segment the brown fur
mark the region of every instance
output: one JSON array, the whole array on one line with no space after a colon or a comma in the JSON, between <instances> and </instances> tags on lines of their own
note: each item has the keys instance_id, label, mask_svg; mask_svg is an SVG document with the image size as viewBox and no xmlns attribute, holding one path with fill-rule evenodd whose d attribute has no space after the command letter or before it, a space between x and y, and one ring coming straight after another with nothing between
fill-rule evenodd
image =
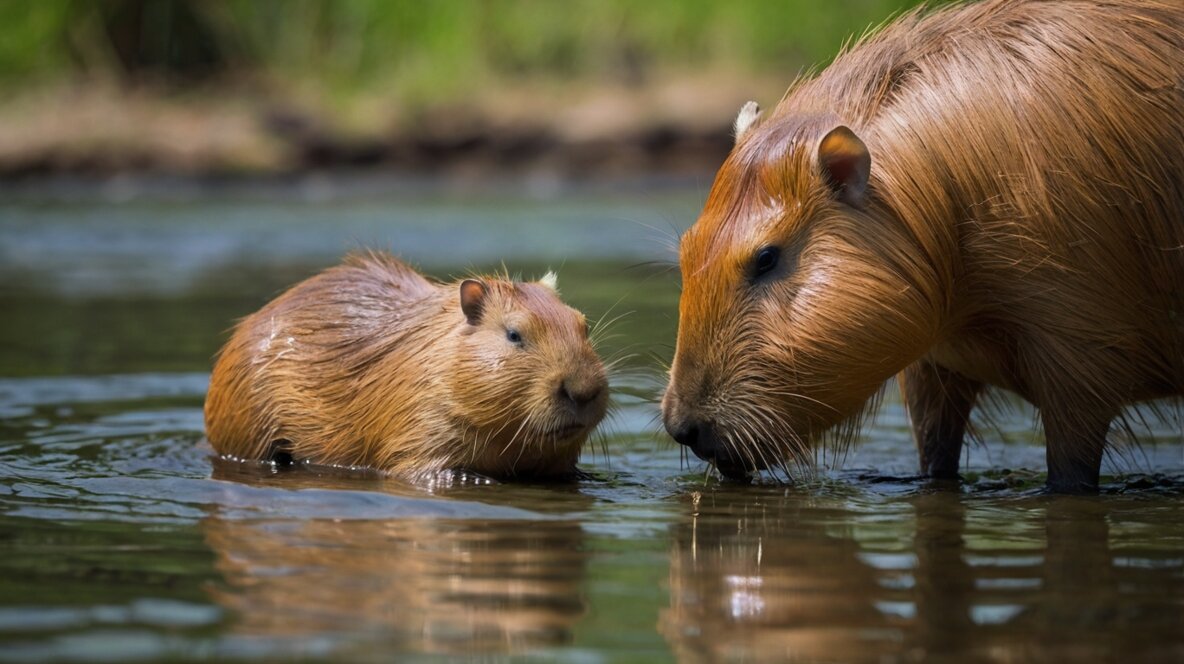
<instances>
[{"instance_id":1,"label":"brown fur","mask_svg":"<svg viewBox=\"0 0 1184 664\"><path fill-rule=\"evenodd\" d=\"M996 0L934 12L908 14L843 54L819 76L796 83L769 117L749 124L721 169L700 219L681 241L683 282L677 350L663 407L668 430L730 475L810 457L811 443L840 423L852 424L886 379L899 372L926 473L955 475L968 415L984 385L1015 391L1040 408L1048 444L1049 485L1068 492L1095 488L1107 430L1126 403L1184 394L1184 4L1168 0L1084 1ZM783 248L779 268L762 280L751 278L755 253L769 245ZM864 145L872 163L864 192L854 159Z\"/></svg>"},{"instance_id":2,"label":"brown fur","mask_svg":"<svg viewBox=\"0 0 1184 664\"><path fill-rule=\"evenodd\" d=\"M220 454L249 459L266 459L282 453L298 461L377 468L405 475L460 468L495 477L572 475L582 443L606 413L607 387L604 367L590 344L584 315L564 305L547 285L489 278L453 284L434 284L389 255L356 256L301 283L241 322L216 361L205 409L207 437ZM461 291L472 287L476 316L462 310ZM520 345L506 338L510 329L521 333Z\"/></svg>"}]
</instances>

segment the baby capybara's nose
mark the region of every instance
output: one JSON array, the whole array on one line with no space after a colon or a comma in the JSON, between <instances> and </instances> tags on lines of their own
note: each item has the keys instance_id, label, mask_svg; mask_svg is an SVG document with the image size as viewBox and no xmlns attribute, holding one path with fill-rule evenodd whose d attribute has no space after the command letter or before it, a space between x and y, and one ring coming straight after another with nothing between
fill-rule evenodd
<instances>
[{"instance_id":1,"label":"baby capybara's nose","mask_svg":"<svg viewBox=\"0 0 1184 664\"><path fill-rule=\"evenodd\" d=\"M604 380L598 377L585 378L569 377L561 382L558 391L560 400L566 403L575 411L587 410L597 403L605 391L607 386Z\"/></svg>"},{"instance_id":2,"label":"baby capybara's nose","mask_svg":"<svg viewBox=\"0 0 1184 664\"><path fill-rule=\"evenodd\" d=\"M577 406L583 406L593 401L600 395L601 389L600 385L584 386L572 386L565 382L561 387L561 396L565 399L573 403Z\"/></svg>"}]
</instances>

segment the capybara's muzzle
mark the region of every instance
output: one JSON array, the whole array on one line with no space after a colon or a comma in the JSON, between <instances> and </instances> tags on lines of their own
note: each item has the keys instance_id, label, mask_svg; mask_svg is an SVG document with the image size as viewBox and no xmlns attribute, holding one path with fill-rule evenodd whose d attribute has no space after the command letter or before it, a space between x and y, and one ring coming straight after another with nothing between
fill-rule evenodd
<instances>
[{"instance_id":1,"label":"capybara's muzzle","mask_svg":"<svg viewBox=\"0 0 1184 664\"><path fill-rule=\"evenodd\" d=\"M750 467L725 440L718 435L718 431L714 423L691 420L680 420L666 416L664 424L667 431L678 443L688 447L698 458L711 463L727 478L735 480L743 480L749 477Z\"/></svg>"}]
</instances>

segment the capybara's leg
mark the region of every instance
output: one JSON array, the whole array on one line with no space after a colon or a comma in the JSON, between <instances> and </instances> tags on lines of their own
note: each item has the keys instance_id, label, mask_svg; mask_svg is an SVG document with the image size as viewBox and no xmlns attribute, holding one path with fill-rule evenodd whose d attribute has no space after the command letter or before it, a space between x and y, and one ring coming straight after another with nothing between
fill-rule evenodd
<instances>
[{"instance_id":1,"label":"capybara's leg","mask_svg":"<svg viewBox=\"0 0 1184 664\"><path fill-rule=\"evenodd\" d=\"M1045 433L1048 476L1047 485L1053 491L1059 493L1095 493L1098 488L1100 468L1107 435L1115 411L1104 408L1078 408L1073 411L1043 408L1041 412Z\"/></svg>"},{"instance_id":2,"label":"capybara's leg","mask_svg":"<svg viewBox=\"0 0 1184 664\"><path fill-rule=\"evenodd\" d=\"M902 392L909 414L920 458L921 472L935 478L957 478L963 441L970 413L982 387L981 383L929 362L919 361L906 368L899 377Z\"/></svg>"}]
</instances>

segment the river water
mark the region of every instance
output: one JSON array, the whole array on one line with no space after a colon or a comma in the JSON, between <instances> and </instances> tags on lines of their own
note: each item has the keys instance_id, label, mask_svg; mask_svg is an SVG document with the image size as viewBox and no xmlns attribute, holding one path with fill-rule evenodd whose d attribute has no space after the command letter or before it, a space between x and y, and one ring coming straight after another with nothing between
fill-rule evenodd
<instances>
[{"instance_id":1,"label":"river water","mask_svg":"<svg viewBox=\"0 0 1184 664\"><path fill-rule=\"evenodd\" d=\"M983 443L970 447L962 487L934 486L918 478L905 416L891 389L877 418L844 457L820 453L818 468L789 482L767 476L748 486L722 483L660 432L655 401L675 334L678 286L673 239L695 219L707 182L650 182L628 186L567 188L550 181L459 187L409 180L339 181L314 179L263 187L163 185L143 189L132 182L5 191L0 203L0 661L318 660L404 661L444 656L553 661L881 661L1176 660L1184 659L1184 455L1178 411L1136 419L1137 447L1124 446L1107 460L1100 497L1061 497L1042 494L1043 450L1033 411L1018 405L983 424ZM626 358L614 383L614 413L581 462L591 478L561 487L457 481L417 487L369 473L305 468L288 471L215 459L203 437L202 410L211 358L233 320L255 310L284 287L360 247L387 247L441 278L504 265L530 278L557 267L563 297L595 318L617 318L602 352Z\"/></svg>"}]
</instances>

